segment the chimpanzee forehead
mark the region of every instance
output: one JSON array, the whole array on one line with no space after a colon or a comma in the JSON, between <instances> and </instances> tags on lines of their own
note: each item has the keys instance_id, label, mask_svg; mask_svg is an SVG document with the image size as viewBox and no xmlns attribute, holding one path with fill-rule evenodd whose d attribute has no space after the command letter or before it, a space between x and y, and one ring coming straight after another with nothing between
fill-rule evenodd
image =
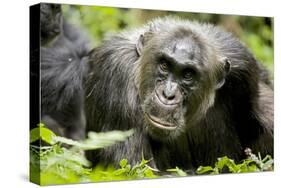
<instances>
[{"instance_id":1,"label":"chimpanzee forehead","mask_svg":"<svg viewBox=\"0 0 281 188\"><path fill-rule=\"evenodd\" d=\"M196 54L200 54L200 48L197 42L192 39L191 37L187 37L182 39L177 39L175 40L173 45L172 46L172 52L175 53L179 53L189 54L191 59L193 59L195 55Z\"/></svg>"},{"instance_id":2,"label":"chimpanzee forehead","mask_svg":"<svg viewBox=\"0 0 281 188\"><path fill-rule=\"evenodd\" d=\"M168 55L168 56L175 57L182 62L191 61L200 61L201 57L202 50L198 42L193 38L189 36L188 37L175 39L170 41L169 43L165 43L162 49L162 52Z\"/></svg>"}]
</instances>

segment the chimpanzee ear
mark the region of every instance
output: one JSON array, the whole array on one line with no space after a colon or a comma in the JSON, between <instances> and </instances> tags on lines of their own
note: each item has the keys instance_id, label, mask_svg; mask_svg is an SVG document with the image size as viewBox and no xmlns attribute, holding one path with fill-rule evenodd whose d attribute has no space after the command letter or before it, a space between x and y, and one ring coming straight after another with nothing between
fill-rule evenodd
<instances>
[{"instance_id":1,"label":"chimpanzee ear","mask_svg":"<svg viewBox=\"0 0 281 188\"><path fill-rule=\"evenodd\" d=\"M136 45L136 50L138 54L138 56L140 56L143 48L144 46L144 36L142 33L139 37L139 38Z\"/></svg>"},{"instance_id":2,"label":"chimpanzee ear","mask_svg":"<svg viewBox=\"0 0 281 188\"><path fill-rule=\"evenodd\" d=\"M217 89L221 88L224 84L225 83L225 79L228 73L230 72L231 68L231 62L228 58L224 57L222 59L221 57L220 63L224 64L223 65L223 69L222 72L219 77L218 82L216 86L216 90Z\"/></svg>"},{"instance_id":3,"label":"chimpanzee ear","mask_svg":"<svg viewBox=\"0 0 281 188\"><path fill-rule=\"evenodd\" d=\"M151 38L153 34L153 32L149 31L145 32L145 33L140 35L136 45L136 50L139 57L142 53L144 47Z\"/></svg>"}]
</instances>

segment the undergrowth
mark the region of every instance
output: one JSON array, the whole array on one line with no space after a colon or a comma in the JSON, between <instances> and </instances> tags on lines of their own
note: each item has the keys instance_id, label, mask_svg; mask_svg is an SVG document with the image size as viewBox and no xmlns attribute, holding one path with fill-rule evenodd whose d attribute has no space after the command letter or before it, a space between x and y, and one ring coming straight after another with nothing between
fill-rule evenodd
<instances>
[{"instance_id":1,"label":"undergrowth","mask_svg":"<svg viewBox=\"0 0 281 188\"><path fill-rule=\"evenodd\" d=\"M119 142L123 141L133 134L133 130L125 131L113 131L105 133L98 133L90 132L87 139L82 141L76 141L55 135L52 131L46 128L42 123L36 128L31 130L30 135L30 180L41 185L62 184L88 182L112 181L117 180L124 180L143 179L180 176L188 176L189 173L177 167L170 169L163 173L149 166L149 160L142 158L140 162L133 166L128 163L127 159L122 159L119 163L119 168L115 168L111 166L106 167L99 165L92 167L90 162L85 158L84 151L97 149L107 147ZM252 172L269 171L273 170L274 165L272 157L269 155L262 159L260 155L254 155L248 147L245 151L247 158L238 163L226 156L219 158L218 159L214 166L200 166L194 173L198 175L207 174L236 173Z\"/></svg>"}]
</instances>

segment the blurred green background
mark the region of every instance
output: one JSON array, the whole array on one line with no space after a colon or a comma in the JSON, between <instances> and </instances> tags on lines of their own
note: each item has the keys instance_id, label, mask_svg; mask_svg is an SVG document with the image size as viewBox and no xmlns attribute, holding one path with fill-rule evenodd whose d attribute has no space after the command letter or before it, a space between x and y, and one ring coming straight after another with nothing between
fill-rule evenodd
<instances>
[{"instance_id":1,"label":"blurred green background","mask_svg":"<svg viewBox=\"0 0 281 188\"><path fill-rule=\"evenodd\" d=\"M73 24L83 27L89 34L92 40L94 46L99 45L103 38L109 35L111 35L121 30L128 28L133 28L139 26L156 17L161 17L169 15L172 15L187 19L196 20L200 22L207 22L222 26L226 30L233 33L250 48L258 60L264 64L270 71L273 79L273 33L272 29L273 25L273 18L263 17L243 16L197 13L192 13L169 11L150 10L138 9L114 8L110 7L90 6L63 5L63 11L66 19Z\"/></svg>"}]
</instances>

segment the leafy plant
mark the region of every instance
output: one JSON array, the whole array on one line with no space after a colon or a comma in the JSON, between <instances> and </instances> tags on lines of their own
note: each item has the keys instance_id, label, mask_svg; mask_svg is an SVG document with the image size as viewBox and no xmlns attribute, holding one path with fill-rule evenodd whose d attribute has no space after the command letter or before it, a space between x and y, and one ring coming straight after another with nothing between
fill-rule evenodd
<instances>
[{"instance_id":1,"label":"leafy plant","mask_svg":"<svg viewBox=\"0 0 281 188\"><path fill-rule=\"evenodd\" d=\"M208 166L201 166L197 169L196 173L199 174L218 174L226 172L235 173L256 172L273 170L273 162L274 162L271 156L267 155L264 159L261 159L261 156L258 157L250 152L248 154L248 158L242 161L241 163L237 164L231 159L225 156L226 157L219 158L214 167ZM245 151L250 149L247 148Z\"/></svg>"},{"instance_id":2,"label":"leafy plant","mask_svg":"<svg viewBox=\"0 0 281 188\"><path fill-rule=\"evenodd\" d=\"M98 133L90 132L87 139L83 141L77 141L55 135L52 131L46 128L43 124L39 124L37 128L31 130L30 135L30 155L31 181L36 182L42 185L59 184L84 182L103 181L120 180L144 178L153 178L158 177L153 173L153 169L148 166L149 161L144 159L139 163L132 167L128 163L126 159L120 160L120 168L116 169L111 166L106 168L99 165L93 169L89 167L92 165L85 157L83 151L85 150L102 148L110 146L118 142L123 141L133 134L133 130L125 131L113 131L105 133ZM43 140L45 144L44 146L33 144L39 141L40 145ZM66 148L61 145L64 144L72 147L70 148Z\"/></svg>"},{"instance_id":3,"label":"leafy plant","mask_svg":"<svg viewBox=\"0 0 281 188\"><path fill-rule=\"evenodd\" d=\"M133 130L127 131L115 131L104 133L89 133L88 138L83 141L77 141L55 135L52 131L46 128L43 124L39 124L37 128L31 130L30 135L30 159L31 181L35 182L42 185L61 184L87 182L94 182L120 180L127 180L149 178L169 177L180 176L187 176L188 172L176 167L172 169L167 169L167 174L159 176L160 172L156 169L151 168L149 165L150 160L146 160L143 156L140 162L133 166L129 164L127 159L122 159L119 163L119 167L97 165L93 168L91 168L91 164L85 157L84 150L102 148L110 146L118 142L123 141L133 134ZM256 156L248 147L245 151L247 159L243 160L240 164L236 164L233 160L226 157L219 158L214 167L208 166L201 166L196 170L196 174L218 174L226 172L234 173L255 172L273 170L273 159L269 155L262 159L260 155ZM64 147L65 145L70 146L69 148Z\"/></svg>"},{"instance_id":4,"label":"leafy plant","mask_svg":"<svg viewBox=\"0 0 281 188\"><path fill-rule=\"evenodd\" d=\"M106 168L105 168L101 166L98 166L94 168L90 175L91 180L94 181L102 181L123 180L141 179L145 178L156 178L160 176L155 175L154 171L157 171L148 166L148 160L142 159L142 161L132 167L131 166L126 159L122 159L119 164L121 168L117 169L111 166Z\"/></svg>"}]
</instances>

